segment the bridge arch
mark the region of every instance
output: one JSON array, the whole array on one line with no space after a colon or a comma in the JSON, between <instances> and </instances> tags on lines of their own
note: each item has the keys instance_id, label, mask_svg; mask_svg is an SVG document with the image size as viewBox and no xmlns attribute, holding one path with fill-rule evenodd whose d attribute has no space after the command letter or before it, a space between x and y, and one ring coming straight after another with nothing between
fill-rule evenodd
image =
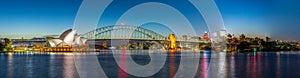
<instances>
[{"instance_id":1,"label":"bridge arch","mask_svg":"<svg viewBox=\"0 0 300 78\"><path fill-rule=\"evenodd\" d=\"M128 25L110 25L112 26L107 26L99 28L96 29L86 33L82 35L84 37L90 39L134 39L151 40L165 40L166 38L166 37L160 34L148 29L136 26Z\"/></svg>"}]
</instances>

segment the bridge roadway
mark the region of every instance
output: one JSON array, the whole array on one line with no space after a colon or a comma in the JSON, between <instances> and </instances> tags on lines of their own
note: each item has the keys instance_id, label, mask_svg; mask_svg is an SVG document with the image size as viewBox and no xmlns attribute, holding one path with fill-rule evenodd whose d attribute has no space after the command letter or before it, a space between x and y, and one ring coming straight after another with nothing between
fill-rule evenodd
<instances>
[{"instance_id":1,"label":"bridge roadway","mask_svg":"<svg viewBox=\"0 0 300 78\"><path fill-rule=\"evenodd\" d=\"M143 41L170 41L168 40L162 40L150 39L152 40L148 39L88 39L88 41L95 41L108 40L130 40ZM201 43L211 43L208 41L202 41L188 40L176 40L176 42L188 42Z\"/></svg>"},{"instance_id":2,"label":"bridge roadway","mask_svg":"<svg viewBox=\"0 0 300 78\"><path fill-rule=\"evenodd\" d=\"M104 45L105 45L109 44L111 40L116 40L117 42L120 41L126 41L124 42L128 41L128 43L131 43L131 41L137 42L142 41L149 42L153 42L153 41L158 43L162 45L169 45L170 43L170 41L168 40L161 40L151 39L153 40L145 39L88 39L88 41L101 41L101 43L102 44L98 43L99 45L103 45L103 42L102 41L106 41ZM176 41L177 45L183 46L190 45L197 45L206 44L210 44L210 42L206 41L190 41L178 40Z\"/></svg>"}]
</instances>

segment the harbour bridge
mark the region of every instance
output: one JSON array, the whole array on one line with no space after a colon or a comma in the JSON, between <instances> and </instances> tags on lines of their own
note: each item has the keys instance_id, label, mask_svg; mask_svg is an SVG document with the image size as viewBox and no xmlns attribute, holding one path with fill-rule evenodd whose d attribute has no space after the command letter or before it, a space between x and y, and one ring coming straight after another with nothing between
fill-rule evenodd
<instances>
[{"instance_id":1,"label":"harbour bridge","mask_svg":"<svg viewBox=\"0 0 300 78\"><path fill-rule=\"evenodd\" d=\"M144 41L153 43L154 42L164 46L168 46L175 45L176 48L176 44L177 44L182 47L192 47L201 44L206 43L204 42L199 40L195 41L191 41L176 39L175 35L173 33L174 37L172 39L167 36L165 36L161 34L145 28L136 26L128 25L114 25L110 26L107 26L95 29L82 35L83 37L93 41L101 41L102 45L103 46L107 46L109 42L106 41L109 40L127 40L140 41ZM170 41L174 41L174 43L170 43Z\"/></svg>"},{"instance_id":2,"label":"harbour bridge","mask_svg":"<svg viewBox=\"0 0 300 78\"><path fill-rule=\"evenodd\" d=\"M107 26L99 28L96 29L86 33L82 35L84 37L90 39L122 39L139 40L166 40L167 38L167 37L153 31L148 29L136 26L126 25L113 25L111 26Z\"/></svg>"},{"instance_id":3,"label":"harbour bridge","mask_svg":"<svg viewBox=\"0 0 300 78\"><path fill-rule=\"evenodd\" d=\"M168 45L168 42L167 37L153 31L148 29L136 26L128 25L113 25L111 26L107 26L95 29L82 35L83 37L88 39L90 41L96 41L96 43L91 43L99 46L97 47L100 48L108 48L108 46L113 46L124 47L124 44L125 45L131 45L133 49L134 48L140 48L140 49L145 46L145 44L150 42L151 43L157 43L161 45ZM128 43L124 43L122 40L127 40L131 41ZM133 40L133 43L138 43L138 45L130 44ZM118 41L112 42L110 42L110 40L116 40ZM115 44L108 44L110 43L117 43ZM121 40L120 43L118 40ZM129 47L125 47L126 48L128 48ZM146 43L144 43L145 41Z\"/></svg>"}]
</instances>

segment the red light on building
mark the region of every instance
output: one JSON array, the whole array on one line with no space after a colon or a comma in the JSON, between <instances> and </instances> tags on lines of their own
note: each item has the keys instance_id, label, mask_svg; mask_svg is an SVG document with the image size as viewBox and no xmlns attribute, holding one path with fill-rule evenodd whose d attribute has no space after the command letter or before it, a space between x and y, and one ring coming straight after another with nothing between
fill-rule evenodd
<instances>
[{"instance_id":1,"label":"red light on building","mask_svg":"<svg viewBox=\"0 0 300 78\"><path fill-rule=\"evenodd\" d=\"M209 37L208 33L204 33L204 35L200 38L205 39L209 39Z\"/></svg>"}]
</instances>

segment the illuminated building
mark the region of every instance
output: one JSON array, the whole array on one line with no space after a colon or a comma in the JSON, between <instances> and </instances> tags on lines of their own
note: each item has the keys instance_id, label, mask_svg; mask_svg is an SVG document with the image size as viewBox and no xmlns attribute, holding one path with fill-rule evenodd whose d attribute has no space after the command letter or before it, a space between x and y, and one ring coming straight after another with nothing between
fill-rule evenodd
<instances>
[{"instance_id":1,"label":"illuminated building","mask_svg":"<svg viewBox=\"0 0 300 78\"><path fill-rule=\"evenodd\" d=\"M223 30L221 30L219 31L220 37L225 38L227 33L225 29Z\"/></svg>"},{"instance_id":2,"label":"illuminated building","mask_svg":"<svg viewBox=\"0 0 300 78\"><path fill-rule=\"evenodd\" d=\"M182 40L187 41L192 39L192 37L188 35L183 35L182 38Z\"/></svg>"},{"instance_id":3,"label":"illuminated building","mask_svg":"<svg viewBox=\"0 0 300 78\"><path fill-rule=\"evenodd\" d=\"M202 37L201 35L201 39L203 39L205 41L209 41L210 40L209 36L207 32L206 31L203 35Z\"/></svg>"},{"instance_id":4,"label":"illuminated building","mask_svg":"<svg viewBox=\"0 0 300 78\"><path fill-rule=\"evenodd\" d=\"M47 41L48 41L51 47L59 47L70 46L68 47L73 46L78 46L82 45L86 43L87 39L83 38L79 35L76 35L76 30L68 29L70 30L68 30L64 32L60 35L59 39L51 37L47 37Z\"/></svg>"},{"instance_id":5,"label":"illuminated building","mask_svg":"<svg viewBox=\"0 0 300 78\"><path fill-rule=\"evenodd\" d=\"M188 37L187 35L186 35L182 35L182 40L188 40L187 36Z\"/></svg>"},{"instance_id":6,"label":"illuminated building","mask_svg":"<svg viewBox=\"0 0 300 78\"><path fill-rule=\"evenodd\" d=\"M195 36L193 37L190 38L194 41L198 41L201 40L201 37L199 36Z\"/></svg>"}]
</instances>

